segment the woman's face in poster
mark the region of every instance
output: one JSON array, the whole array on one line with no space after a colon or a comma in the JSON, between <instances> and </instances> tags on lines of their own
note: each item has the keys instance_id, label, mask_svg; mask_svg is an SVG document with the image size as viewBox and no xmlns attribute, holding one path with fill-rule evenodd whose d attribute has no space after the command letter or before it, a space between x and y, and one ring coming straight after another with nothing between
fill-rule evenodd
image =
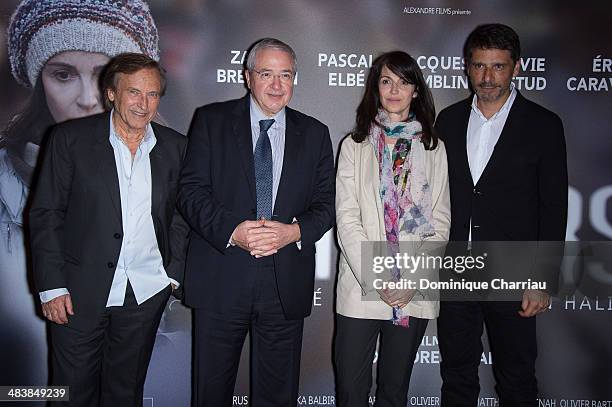
<instances>
[{"instance_id":1,"label":"woman's face in poster","mask_svg":"<svg viewBox=\"0 0 612 407\"><path fill-rule=\"evenodd\" d=\"M57 123L68 120L87 116L102 112L103 107L100 95L98 79L102 70L109 60L109 57L103 54L83 51L67 51L55 55L47 61L41 73L44 90L48 107L51 114Z\"/></svg>"}]
</instances>

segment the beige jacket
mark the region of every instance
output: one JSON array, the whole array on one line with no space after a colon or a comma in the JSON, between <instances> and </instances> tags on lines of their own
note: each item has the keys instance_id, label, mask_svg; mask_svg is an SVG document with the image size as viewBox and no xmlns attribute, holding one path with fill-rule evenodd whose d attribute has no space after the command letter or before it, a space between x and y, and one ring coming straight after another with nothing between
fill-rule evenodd
<instances>
[{"instance_id":1,"label":"beige jacket","mask_svg":"<svg viewBox=\"0 0 612 407\"><path fill-rule=\"evenodd\" d=\"M338 163L338 169L336 177L336 213L338 241L341 249L337 290L337 313L348 317L386 320L392 318L392 308L382 301L370 282L372 274L361 276L361 241L385 241L384 212L379 193L379 173L378 162L372 145L367 139L361 143L354 142L350 136L342 141ZM426 162L426 174L432 193L432 200L435 235L426 239L428 241L446 241L449 235L450 223L450 201L446 153L444 143L440 140L435 150L425 152ZM419 300L418 293L404 310L408 310L408 315L426 319L435 319L439 314L439 301ZM400 245L403 251L408 244L417 250L422 241L419 236L400 232ZM422 143L414 143L413 148L418 147L423 148Z\"/></svg>"}]
</instances>

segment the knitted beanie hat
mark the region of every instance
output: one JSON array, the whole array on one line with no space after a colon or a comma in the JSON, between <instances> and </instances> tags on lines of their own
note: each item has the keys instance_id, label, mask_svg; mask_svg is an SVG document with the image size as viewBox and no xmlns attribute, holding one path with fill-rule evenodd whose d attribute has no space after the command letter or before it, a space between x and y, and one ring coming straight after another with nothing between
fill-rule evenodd
<instances>
[{"instance_id":1,"label":"knitted beanie hat","mask_svg":"<svg viewBox=\"0 0 612 407\"><path fill-rule=\"evenodd\" d=\"M69 51L81 51L101 53L111 57L126 52L142 52L157 61L159 60L158 33L147 4L142 0L23 0L12 15L8 30L8 50L12 74L19 83L27 87L33 87L43 67L49 59L60 52Z\"/></svg>"}]
</instances>

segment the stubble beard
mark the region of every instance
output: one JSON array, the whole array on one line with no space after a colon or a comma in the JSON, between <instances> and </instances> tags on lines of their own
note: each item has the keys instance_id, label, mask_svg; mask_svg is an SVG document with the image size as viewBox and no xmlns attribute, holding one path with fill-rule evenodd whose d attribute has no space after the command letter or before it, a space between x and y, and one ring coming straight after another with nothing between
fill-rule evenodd
<instances>
[{"instance_id":1,"label":"stubble beard","mask_svg":"<svg viewBox=\"0 0 612 407\"><path fill-rule=\"evenodd\" d=\"M485 91L480 87L485 84L479 84L476 88L476 92L478 99L486 103L495 102L500 100L501 98L509 93L510 87L497 87L493 89L489 88ZM496 91L492 91L495 89Z\"/></svg>"}]
</instances>

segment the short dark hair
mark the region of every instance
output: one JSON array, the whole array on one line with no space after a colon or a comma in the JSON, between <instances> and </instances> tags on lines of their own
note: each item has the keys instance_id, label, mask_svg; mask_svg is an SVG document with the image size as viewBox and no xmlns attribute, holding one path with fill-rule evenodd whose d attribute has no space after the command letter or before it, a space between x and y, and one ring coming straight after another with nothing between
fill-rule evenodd
<instances>
[{"instance_id":1,"label":"short dark hair","mask_svg":"<svg viewBox=\"0 0 612 407\"><path fill-rule=\"evenodd\" d=\"M157 61L144 54L138 53L124 53L118 55L111 59L102 72L100 81L105 108L110 110L114 104L108 99L107 90L115 90L117 83L117 74L132 74L143 69L154 69L159 73L161 86L160 91L160 96L165 95L166 85L166 80L165 71Z\"/></svg>"},{"instance_id":2,"label":"short dark hair","mask_svg":"<svg viewBox=\"0 0 612 407\"><path fill-rule=\"evenodd\" d=\"M492 24L485 24L477 26L469 35L464 46L464 57L467 64L471 62L472 53L474 49L493 49L506 50L510 52L514 64L520 59L521 53L519 36L512 28L506 25L497 23Z\"/></svg>"},{"instance_id":3,"label":"short dark hair","mask_svg":"<svg viewBox=\"0 0 612 407\"><path fill-rule=\"evenodd\" d=\"M426 149L435 149L437 145L437 138L433 126L435 115L435 108L433 98L424 78L422 72L417 63L410 55L402 51L393 51L382 54L375 59L371 67L366 81L364 95L357 109L356 122L355 128L349 134L355 142L362 143L368 136L372 125L382 126L376 120L376 116L381 106L379 90L379 82L383 68L386 67L396 75L415 86L415 92L418 92L418 97L412 100L409 110L414 113L417 120L421 123L423 131L422 141Z\"/></svg>"}]
</instances>

